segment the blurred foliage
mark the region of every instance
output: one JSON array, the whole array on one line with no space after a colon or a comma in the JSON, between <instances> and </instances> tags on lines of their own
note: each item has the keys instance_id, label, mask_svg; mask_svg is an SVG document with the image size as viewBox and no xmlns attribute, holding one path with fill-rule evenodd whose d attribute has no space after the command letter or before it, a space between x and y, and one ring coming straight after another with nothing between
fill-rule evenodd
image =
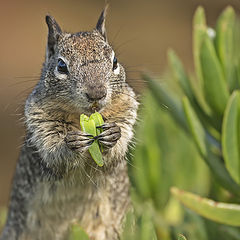
<instances>
[{"instance_id":1,"label":"blurred foliage","mask_svg":"<svg viewBox=\"0 0 240 240\"><path fill-rule=\"evenodd\" d=\"M69 240L89 240L88 236L87 235L84 231L78 224L74 224L72 227L71 232L69 238Z\"/></svg>"},{"instance_id":2,"label":"blurred foliage","mask_svg":"<svg viewBox=\"0 0 240 240\"><path fill-rule=\"evenodd\" d=\"M188 240L181 234L179 234L178 239L179 240Z\"/></svg>"},{"instance_id":3,"label":"blurred foliage","mask_svg":"<svg viewBox=\"0 0 240 240\"><path fill-rule=\"evenodd\" d=\"M174 187L171 190L173 195L188 207L192 209L196 212L197 212L203 216L212 220L215 221L234 226L240 226L240 205L235 204L223 203L216 202L212 200L204 198L202 198L194 194L180 190Z\"/></svg>"},{"instance_id":4,"label":"blurred foliage","mask_svg":"<svg viewBox=\"0 0 240 240\"><path fill-rule=\"evenodd\" d=\"M7 212L5 208L0 208L0 230L2 228L5 222L6 218Z\"/></svg>"},{"instance_id":5,"label":"blurred foliage","mask_svg":"<svg viewBox=\"0 0 240 240\"><path fill-rule=\"evenodd\" d=\"M133 203L136 210L135 217L144 216L146 212L152 213L152 222L158 239L178 239L179 234L183 234L188 239L240 239L240 206L239 202L240 192L240 103L240 49L239 45L240 39L240 26L232 7L227 7L220 16L214 30L207 26L204 9L200 6L196 11L193 21L193 50L195 70L195 74L187 74L180 60L173 50L168 51L169 71L163 78L164 82L160 81L147 74L143 75L150 89L143 100L143 106L140 112L141 122L137 130L137 137L139 141L133 154L133 165L130 170L134 191ZM171 187L173 196L168 194ZM208 199L199 197L199 195L208 197ZM183 207L179 202L183 203L187 208Z\"/></svg>"},{"instance_id":6,"label":"blurred foliage","mask_svg":"<svg viewBox=\"0 0 240 240\"><path fill-rule=\"evenodd\" d=\"M133 184L132 195L132 200L134 207L134 213L135 223L131 228L129 223L126 224L127 228L124 233L122 239L178 239L179 233L183 233L189 239L202 240L206 239L207 234L204 226L205 224L203 219L195 214L182 208L178 201L170 195L170 188L173 186L193 191L199 194L205 195L209 193L211 185L209 172L190 137L182 129L178 127L169 114L169 109L163 105L159 107L158 103L151 93L147 93L144 98L142 106L140 110L140 120L136 135L137 142L135 148L132 152L132 159L129 172ZM154 229L156 236L144 238L146 227L142 228L141 217L149 218L148 229ZM130 235L126 233L132 231ZM148 236L152 235L149 232Z\"/></svg>"}]
</instances>

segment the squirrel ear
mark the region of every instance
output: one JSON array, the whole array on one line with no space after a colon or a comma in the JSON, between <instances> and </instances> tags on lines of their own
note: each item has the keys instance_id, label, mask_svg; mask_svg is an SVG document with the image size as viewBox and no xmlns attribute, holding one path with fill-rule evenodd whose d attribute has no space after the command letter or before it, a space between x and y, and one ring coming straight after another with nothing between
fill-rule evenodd
<instances>
[{"instance_id":1,"label":"squirrel ear","mask_svg":"<svg viewBox=\"0 0 240 240\"><path fill-rule=\"evenodd\" d=\"M62 32L60 27L56 21L52 16L48 15L46 17L46 22L48 26L48 37L47 52L47 56L48 58L54 54L55 52L55 47L59 37Z\"/></svg>"},{"instance_id":2,"label":"squirrel ear","mask_svg":"<svg viewBox=\"0 0 240 240\"><path fill-rule=\"evenodd\" d=\"M97 23L96 28L104 38L106 41L106 34L105 23L105 19L107 11L109 5L107 4L101 14L99 18Z\"/></svg>"}]
</instances>

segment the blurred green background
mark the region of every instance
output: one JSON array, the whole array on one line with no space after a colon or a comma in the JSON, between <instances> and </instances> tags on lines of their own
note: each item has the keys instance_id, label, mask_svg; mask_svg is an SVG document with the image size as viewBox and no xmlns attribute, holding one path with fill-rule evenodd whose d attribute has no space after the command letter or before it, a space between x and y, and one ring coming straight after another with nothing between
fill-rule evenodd
<instances>
[{"instance_id":1,"label":"blurred green background","mask_svg":"<svg viewBox=\"0 0 240 240\"><path fill-rule=\"evenodd\" d=\"M141 105L139 121L136 127L136 150L132 150L128 157L131 159L129 172L134 186L132 196L136 212L136 225L138 235L134 234L130 237L131 229L126 229L122 239L156 239L156 235L162 239L175 239L178 233L187 233L188 239L226 239L222 232L232 235L236 234L235 230L222 226L217 232L213 230L215 223L203 219L189 210L181 207L177 200L170 196L169 187L174 186L222 201L229 196L210 175L208 169L198 153L193 141L172 119L169 114L169 109L164 106L160 107L151 94L145 91L146 86L140 79L140 71L150 72L157 76L161 76L161 83L169 85L176 91L178 91L169 74L166 70L167 62L166 51L171 47L177 52L188 71L193 72L192 39L192 19L197 6L202 5L205 9L209 26L215 26L217 17L227 5L231 4L238 13L240 9L240 1L236 0L229 1L223 0L200 1L190 0L170 0L166 1L156 0L128 0L115 1L111 0L107 20L107 29L109 41L116 50L119 61L126 67L129 82L137 92L142 94L141 100L145 104ZM15 0L11 1L0 1L0 25L1 29L0 48L1 55L0 62L0 114L1 118L0 163L0 207L7 206L11 182L18 154L24 135L24 128L21 120L24 101L39 77L41 65L44 60L47 31L45 20L45 15L49 13L54 16L62 28L68 31L90 30L94 27L105 2L97 0L61 1L20 1ZM146 162L154 162L154 168L146 168ZM154 229L152 222L156 222L159 227ZM142 180L138 186L139 179L146 179L146 186ZM133 221L133 216L129 215L128 221ZM140 232L142 228L150 231ZM143 215L142 209L148 209ZM240 239L236 236L231 239Z\"/></svg>"}]
</instances>

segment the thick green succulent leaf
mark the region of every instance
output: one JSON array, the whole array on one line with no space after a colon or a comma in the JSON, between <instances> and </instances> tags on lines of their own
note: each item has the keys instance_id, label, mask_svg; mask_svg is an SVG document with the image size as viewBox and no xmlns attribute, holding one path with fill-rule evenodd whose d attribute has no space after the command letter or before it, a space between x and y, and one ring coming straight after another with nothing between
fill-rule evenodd
<instances>
[{"instance_id":1,"label":"thick green succulent leaf","mask_svg":"<svg viewBox=\"0 0 240 240\"><path fill-rule=\"evenodd\" d=\"M95 124L96 127L98 127L104 124L104 122L101 114L97 112L96 112L92 114L91 115L89 118L90 121L91 119L94 120ZM97 135L101 134L102 130L101 128L96 128L96 136Z\"/></svg>"},{"instance_id":2,"label":"thick green succulent leaf","mask_svg":"<svg viewBox=\"0 0 240 240\"><path fill-rule=\"evenodd\" d=\"M104 163L103 160L102 154L99 147L98 143L95 140L90 147L89 146L89 150L88 148L90 154L95 162L98 166L102 167Z\"/></svg>"},{"instance_id":3,"label":"thick green succulent leaf","mask_svg":"<svg viewBox=\"0 0 240 240\"><path fill-rule=\"evenodd\" d=\"M185 72L184 68L180 60L174 51L170 49L168 52L168 58L169 66L171 67L171 71L173 75L173 78L178 82L182 89L184 94L189 98L200 119L203 123L209 127L213 128L220 132L221 128L221 123L217 122L216 119L212 119L207 109L208 107L204 101L204 100L200 94L199 96L199 86L194 86L196 85L188 76Z\"/></svg>"},{"instance_id":4,"label":"thick green succulent leaf","mask_svg":"<svg viewBox=\"0 0 240 240\"><path fill-rule=\"evenodd\" d=\"M180 124L183 129L188 132L188 128L186 124L184 113L180 100L173 94L157 81L153 79L149 76L147 75L143 75L144 81L145 79L147 83L155 99L156 99L160 106L166 106L171 113L177 123Z\"/></svg>"},{"instance_id":5,"label":"thick green succulent leaf","mask_svg":"<svg viewBox=\"0 0 240 240\"><path fill-rule=\"evenodd\" d=\"M178 239L179 240L187 240L185 236L181 234L179 234Z\"/></svg>"},{"instance_id":6,"label":"thick green succulent leaf","mask_svg":"<svg viewBox=\"0 0 240 240\"><path fill-rule=\"evenodd\" d=\"M216 148L216 149L220 150L220 143L211 136L205 128L202 123L199 117L195 112L196 108L194 108L194 105L192 105L187 97L183 97L182 101L186 119L191 133L197 146L199 151L204 158L207 158L209 153L209 149L212 147Z\"/></svg>"},{"instance_id":7,"label":"thick green succulent leaf","mask_svg":"<svg viewBox=\"0 0 240 240\"><path fill-rule=\"evenodd\" d=\"M203 80L201 64L200 57L200 52L203 40L205 39L207 33L207 29L205 13L203 7L199 6L201 7L198 7L194 15L193 24L193 53L195 70L197 78L193 83L192 85L192 89L197 100L199 104L207 115L212 115L212 112L206 101L204 97L204 93L202 89L203 87Z\"/></svg>"},{"instance_id":8,"label":"thick green succulent leaf","mask_svg":"<svg viewBox=\"0 0 240 240\"><path fill-rule=\"evenodd\" d=\"M89 117L83 114L81 114L80 119L80 124L81 128L84 132L92 135L95 136L97 135L97 131L95 121L96 119L98 125L102 125L102 119L98 119L98 116L97 116ZM98 142L95 140L89 148L88 150L93 159L98 166L103 166L103 159L102 154L99 147Z\"/></svg>"},{"instance_id":9,"label":"thick green succulent leaf","mask_svg":"<svg viewBox=\"0 0 240 240\"><path fill-rule=\"evenodd\" d=\"M158 131L156 131L156 126L159 126L159 119L155 117L161 112L152 96L144 97L144 107L140 110L139 114L142 115L143 124L138 127L137 134L137 139L144 139L144 141L139 142L133 152L134 156L134 168L132 168L132 172L133 176L134 184L138 194L144 199L148 199L151 198L155 204L155 206L161 209L165 206L167 200L168 192L167 190L159 186L159 182L163 182L162 169L162 162L161 151L158 140L159 136ZM148 159L148 161L145 160Z\"/></svg>"},{"instance_id":10,"label":"thick green succulent leaf","mask_svg":"<svg viewBox=\"0 0 240 240\"><path fill-rule=\"evenodd\" d=\"M91 115L89 118L89 120L94 120L96 128L96 135L98 136L99 135L104 131L100 128L97 128L98 127L104 124L104 121L101 114L97 112L96 112L92 114ZM103 145L99 143L98 143L101 150L102 153L103 151ZM97 154L99 155L99 153L97 150ZM98 156L98 159L101 159L101 157L99 158ZM96 144L95 142L94 145L96 145ZM97 148L96 146L94 147Z\"/></svg>"},{"instance_id":11,"label":"thick green succulent leaf","mask_svg":"<svg viewBox=\"0 0 240 240\"><path fill-rule=\"evenodd\" d=\"M216 32L216 49L221 63L223 67L224 74L227 81L230 89L234 89L235 86L237 81L236 74L234 67L234 43L235 45L234 38L234 33L236 20L235 15L234 9L230 6L225 9L223 13L219 18L217 23Z\"/></svg>"},{"instance_id":12,"label":"thick green succulent leaf","mask_svg":"<svg viewBox=\"0 0 240 240\"><path fill-rule=\"evenodd\" d=\"M151 92L161 107L163 104L169 107L169 112L173 117L178 124L189 134L189 129L192 134L201 154L211 170L214 176L219 182L222 186L236 195L240 197L240 188L233 180L226 169L220 158L214 154L209 150L210 145L218 145L214 139L208 134L205 131L192 108L189 103L181 104L180 101L175 98L165 89L164 89L160 83L146 75L144 75L144 79L147 80ZM186 117L184 111L188 113ZM185 102L188 101L186 98Z\"/></svg>"},{"instance_id":13,"label":"thick green succulent leaf","mask_svg":"<svg viewBox=\"0 0 240 240\"><path fill-rule=\"evenodd\" d=\"M74 224L71 229L71 234L70 232L69 240L89 240L89 237L87 235L82 229L79 225L75 224Z\"/></svg>"},{"instance_id":14,"label":"thick green succulent leaf","mask_svg":"<svg viewBox=\"0 0 240 240\"><path fill-rule=\"evenodd\" d=\"M151 141L150 136L154 136L154 131L153 133L154 128L150 127L149 128L145 127L146 131L148 131L148 134L145 139L144 144L139 145L135 151L135 158L138 159L137 168L134 172L134 178L136 182L136 187L139 193L144 199L152 198L156 204L160 209L164 205L162 201L159 201L159 196L161 196L162 190L159 186L159 181L160 183L162 179L161 168L162 168L161 163L161 151L156 141ZM164 198L160 199L163 200ZM148 161L145 160L148 159Z\"/></svg>"},{"instance_id":15,"label":"thick green succulent leaf","mask_svg":"<svg viewBox=\"0 0 240 240\"><path fill-rule=\"evenodd\" d=\"M224 115L223 125L222 132L222 142L223 154L226 166L230 174L237 183L240 183L240 128L240 91L235 91L231 96L228 102Z\"/></svg>"},{"instance_id":16,"label":"thick green succulent leaf","mask_svg":"<svg viewBox=\"0 0 240 240\"><path fill-rule=\"evenodd\" d=\"M190 130L194 139L201 154L205 157L207 157L207 153L206 136L206 132L195 113L191 106L187 97L184 97L183 100L183 106L187 121L189 125Z\"/></svg>"},{"instance_id":17,"label":"thick green succulent leaf","mask_svg":"<svg viewBox=\"0 0 240 240\"><path fill-rule=\"evenodd\" d=\"M0 229L3 227L6 221L7 215L7 209L5 208L0 208Z\"/></svg>"},{"instance_id":18,"label":"thick green succulent leaf","mask_svg":"<svg viewBox=\"0 0 240 240\"><path fill-rule=\"evenodd\" d=\"M184 93L187 96L191 99L193 98L193 93L192 91L190 82L182 64L180 60L176 54L171 48L168 52L168 62L171 68L171 70L175 79L177 80L181 87Z\"/></svg>"},{"instance_id":19,"label":"thick green succulent leaf","mask_svg":"<svg viewBox=\"0 0 240 240\"><path fill-rule=\"evenodd\" d=\"M90 134L94 136L96 136L96 128L94 120L90 119L92 120L90 121L89 117L83 114L81 114L80 119L80 125L82 130L86 133Z\"/></svg>"},{"instance_id":20,"label":"thick green succulent leaf","mask_svg":"<svg viewBox=\"0 0 240 240\"><path fill-rule=\"evenodd\" d=\"M240 226L240 205L234 204L220 203L209 199L203 198L199 196L173 187L171 190L172 194L186 206L196 212L202 216L214 221L224 224L230 225L233 226Z\"/></svg>"},{"instance_id":21,"label":"thick green succulent leaf","mask_svg":"<svg viewBox=\"0 0 240 240\"><path fill-rule=\"evenodd\" d=\"M218 60L214 46L210 38L206 35L201 47L200 56L203 80L203 89L205 97L209 105L212 109L218 116L222 116L229 96L229 93L226 81L219 60Z\"/></svg>"},{"instance_id":22,"label":"thick green succulent leaf","mask_svg":"<svg viewBox=\"0 0 240 240\"><path fill-rule=\"evenodd\" d=\"M150 212L147 212L141 216L140 220L140 224L141 228L140 227L138 234L138 238L136 238L140 240L144 240L148 239L157 240L157 238L154 227L151 214Z\"/></svg>"},{"instance_id":23,"label":"thick green succulent leaf","mask_svg":"<svg viewBox=\"0 0 240 240\"><path fill-rule=\"evenodd\" d=\"M203 7L199 6L201 7L198 7L195 13L193 21L193 50L194 58L195 70L200 83L203 81L200 58L200 50L204 37L205 39L207 28L206 24L206 20L205 13Z\"/></svg>"},{"instance_id":24,"label":"thick green succulent leaf","mask_svg":"<svg viewBox=\"0 0 240 240\"><path fill-rule=\"evenodd\" d=\"M206 131L202 125L192 107L189 102L189 101L186 97L184 98L183 99L183 106L186 116L190 131L191 132L197 146L203 158L211 170L213 174L213 175L222 186L228 190L232 192L238 196L240 196L240 188L233 180L227 171L224 165L221 160L223 160L211 151L215 144L213 139L211 137Z\"/></svg>"}]
</instances>

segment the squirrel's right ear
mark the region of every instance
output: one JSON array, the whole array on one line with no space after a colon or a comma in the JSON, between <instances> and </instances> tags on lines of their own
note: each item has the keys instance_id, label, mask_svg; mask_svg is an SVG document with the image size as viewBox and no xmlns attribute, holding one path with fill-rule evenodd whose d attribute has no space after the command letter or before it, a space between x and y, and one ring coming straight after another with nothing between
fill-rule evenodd
<instances>
[{"instance_id":1,"label":"squirrel's right ear","mask_svg":"<svg viewBox=\"0 0 240 240\"><path fill-rule=\"evenodd\" d=\"M110 6L107 4L101 14L96 25L96 28L98 31L104 38L106 41L106 32L105 23L105 19L108 7Z\"/></svg>"},{"instance_id":2,"label":"squirrel's right ear","mask_svg":"<svg viewBox=\"0 0 240 240\"><path fill-rule=\"evenodd\" d=\"M47 53L47 58L52 57L50 56L54 55L56 46L58 39L62 32L60 27L56 21L52 16L48 15L46 17L46 22L48 26L48 36Z\"/></svg>"}]
</instances>

